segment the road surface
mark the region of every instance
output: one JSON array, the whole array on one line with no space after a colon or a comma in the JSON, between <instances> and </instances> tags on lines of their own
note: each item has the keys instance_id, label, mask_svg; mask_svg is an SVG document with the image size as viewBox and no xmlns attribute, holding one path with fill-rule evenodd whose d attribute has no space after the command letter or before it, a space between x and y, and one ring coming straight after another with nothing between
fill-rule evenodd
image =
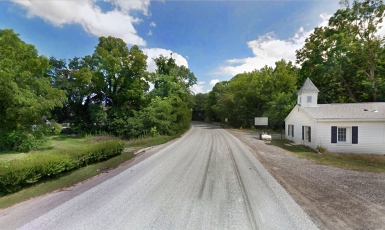
<instances>
[{"instance_id":1,"label":"road surface","mask_svg":"<svg viewBox=\"0 0 385 230\"><path fill-rule=\"evenodd\" d=\"M248 149L237 139L226 131L215 126L203 123L193 123L191 129L179 140L108 180L82 193L25 224L21 229L159 229L318 229L315 225L289 195L263 167Z\"/></svg>"}]
</instances>

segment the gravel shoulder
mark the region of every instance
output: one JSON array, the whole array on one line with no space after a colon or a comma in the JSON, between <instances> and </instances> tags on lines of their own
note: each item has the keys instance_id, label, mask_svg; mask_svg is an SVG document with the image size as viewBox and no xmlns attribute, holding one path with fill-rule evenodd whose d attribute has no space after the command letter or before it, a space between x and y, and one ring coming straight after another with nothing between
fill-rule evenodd
<instances>
[{"instance_id":1,"label":"gravel shoulder","mask_svg":"<svg viewBox=\"0 0 385 230\"><path fill-rule=\"evenodd\" d=\"M226 130L243 142L253 153L266 169L287 191L294 199L306 212L320 229L385 229L385 174L347 170L333 167L315 164L313 161L302 159L287 151L277 147L267 144L263 141L257 139L255 134L247 133L234 130Z\"/></svg>"}]
</instances>

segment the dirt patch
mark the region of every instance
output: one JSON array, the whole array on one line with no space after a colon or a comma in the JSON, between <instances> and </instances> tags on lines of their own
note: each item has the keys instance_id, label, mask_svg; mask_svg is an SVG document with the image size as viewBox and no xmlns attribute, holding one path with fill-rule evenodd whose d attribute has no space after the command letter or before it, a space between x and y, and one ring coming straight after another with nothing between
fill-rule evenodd
<instances>
[{"instance_id":1,"label":"dirt patch","mask_svg":"<svg viewBox=\"0 0 385 230\"><path fill-rule=\"evenodd\" d=\"M265 142L256 139L254 134L232 130L227 130L242 141L254 154L263 165L309 215L317 226L321 229L385 229L385 174L347 170L333 167L316 164L312 161L299 158L287 151L274 146L265 144Z\"/></svg>"}]
</instances>

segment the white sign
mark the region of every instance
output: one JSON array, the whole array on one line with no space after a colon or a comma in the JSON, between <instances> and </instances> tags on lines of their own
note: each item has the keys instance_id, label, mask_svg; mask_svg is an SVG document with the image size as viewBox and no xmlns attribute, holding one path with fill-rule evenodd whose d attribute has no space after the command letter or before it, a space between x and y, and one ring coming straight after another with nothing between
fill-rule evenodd
<instances>
[{"instance_id":1,"label":"white sign","mask_svg":"<svg viewBox=\"0 0 385 230\"><path fill-rule=\"evenodd\" d=\"M268 124L268 117L255 117L255 125L258 126L267 126Z\"/></svg>"},{"instance_id":2,"label":"white sign","mask_svg":"<svg viewBox=\"0 0 385 230\"><path fill-rule=\"evenodd\" d=\"M228 122L228 118L225 118L225 122Z\"/></svg>"}]
</instances>

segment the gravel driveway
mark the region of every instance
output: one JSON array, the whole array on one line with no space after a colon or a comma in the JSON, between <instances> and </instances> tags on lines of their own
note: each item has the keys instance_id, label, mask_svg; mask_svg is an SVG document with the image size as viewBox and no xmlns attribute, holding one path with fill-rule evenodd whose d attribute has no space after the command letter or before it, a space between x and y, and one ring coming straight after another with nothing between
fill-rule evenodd
<instances>
[{"instance_id":1,"label":"gravel driveway","mask_svg":"<svg viewBox=\"0 0 385 230\"><path fill-rule=\"evenodd\" d=\"M342 169L328 166L318 165L312 161L299 158L287 151L274 146L265 144L265 142L256 139L254 134L232 130L226 130L238 138L249 147L257 158L263 165L307 213L319 228L324 229L385 229L385 174L355 171Z\"/></svg>"}]
</instances>

